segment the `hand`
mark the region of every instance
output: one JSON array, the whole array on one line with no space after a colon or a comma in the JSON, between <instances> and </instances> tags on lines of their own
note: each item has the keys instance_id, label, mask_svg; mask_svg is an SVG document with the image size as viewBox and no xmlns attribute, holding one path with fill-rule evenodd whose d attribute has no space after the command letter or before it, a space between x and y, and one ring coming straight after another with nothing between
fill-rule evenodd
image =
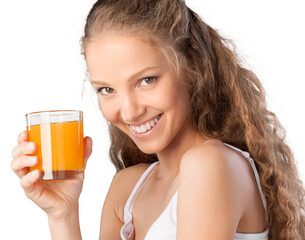
<instances>
[{"instance_id":1,"label":"hand","mask_svg":"<svg viewBox=\"0 0 305 240\"><path fill-rule=\"evenodd\" d=\"M28 135L26 130L19 135L17 140L18 144L11 153L14 159L11 163L11 167L12 169L20 179L20 183L27 197L37 204L40 208L46 212L49 218L58 219L63 219L69 215L74 207L78 205L78 201L83 185L83 180L48 181L42 182L37 182L41 174L39 170L37 170L30 172L28 168L37 165L38 161L37 157L29 156L29 154L33 154L36 148L35 143L28 142ZM92 141L90 137L86 137L84 140L84 165L86 166L87 161L92 151Z\"/></svg>"}]
</instances>

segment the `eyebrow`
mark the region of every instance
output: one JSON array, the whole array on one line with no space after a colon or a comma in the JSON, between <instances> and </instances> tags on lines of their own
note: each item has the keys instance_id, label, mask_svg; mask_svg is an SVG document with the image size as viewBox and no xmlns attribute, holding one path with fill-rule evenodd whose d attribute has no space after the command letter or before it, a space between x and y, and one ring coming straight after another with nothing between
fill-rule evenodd
<instances>
[{"instance_id":1,"label":"eyebrow","mask_svg":"<svg viewBox=\"0 0 305 240\"><path fill-rule=\"evenodd\" d=\"M159 68L159 66L149 66L151 67L147 67L141 70L140 71L133 74L126 80L129 81L130 81L140 75L147 71L152 69ZM107 83L102 81L96 80L90 80L91 85L92 84L101 85L111 85Z\"/></svg>"}]
</instances>

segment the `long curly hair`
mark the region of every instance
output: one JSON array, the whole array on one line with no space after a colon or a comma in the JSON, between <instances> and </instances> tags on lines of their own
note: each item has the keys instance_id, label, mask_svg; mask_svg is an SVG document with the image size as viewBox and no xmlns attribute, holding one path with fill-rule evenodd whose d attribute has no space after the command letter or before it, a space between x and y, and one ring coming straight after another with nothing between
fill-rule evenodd
<instances>
[{"instance_id":1,"label":"long curly hair","mask_svg":"<svg viewBox=\"0 0 305 240\"><path fill-rule=\"evenodd\" d=\"M81 40L83 53L86 58L86 44L93 38L101 35L108 30L114 31L125 34L136 34L142 36L152 45L159 48L178 73L186 77L190 95L190 106L189 119L194 127L203 135L228 143L250 153L254 160L259 173L262 189L267 201L268 209L269 239L283 240L289 239L298 240L305 239L305 191L299 177L292 151L285 142L285 131L274 113L267 110L264 89L260 82L254 73L244 67L233 43L223 37L215 30L208 25L181 0L100 0L94 4L88 16L83 36ZM109 129L111 141L110 152L110 158L117 170L143 162L150 163L158 160L156 154L146 154L140 151L133 141L124 133L109 122Z\"/></svg>"}]
</instances>

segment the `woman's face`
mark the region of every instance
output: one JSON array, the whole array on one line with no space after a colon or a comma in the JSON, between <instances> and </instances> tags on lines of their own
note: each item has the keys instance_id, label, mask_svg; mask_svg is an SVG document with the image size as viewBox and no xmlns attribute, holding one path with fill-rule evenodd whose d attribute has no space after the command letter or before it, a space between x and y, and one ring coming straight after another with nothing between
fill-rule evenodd
<instances>
[{"instance_id":1,"label":"woman's face","mask_svg":"<svg viewBox=\"0 0 305 240\"><path fill-rule=\"evenodd\" d=\"M164 150L182 130L186 123L189 104L189 96L187 87L178 79L176 74L159 50L139 38L129 36L113 35L106 35L105 37L94 39L88 43L85 49L86 60L92 86L97 90L98 98L101 111L106 120L112 123L125 133L133 140L140 150L148 154L157 153Z\"/></svg>"}]
</instances>

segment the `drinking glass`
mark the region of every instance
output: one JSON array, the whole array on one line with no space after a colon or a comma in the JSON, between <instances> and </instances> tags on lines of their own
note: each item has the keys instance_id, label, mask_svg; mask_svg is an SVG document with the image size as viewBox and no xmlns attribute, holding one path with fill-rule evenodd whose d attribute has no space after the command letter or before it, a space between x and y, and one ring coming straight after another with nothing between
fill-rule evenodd
<instances>
[{"instance_id":1,"label":"drinking glass","mask_svg":"<svg viewBox=\"0 0 305 240\"><path fill-rule=\"evenodd\" d=\"M30 172L38 168L41 172L41 176L38 181L62 180L73 179L84 179L84 154L83 131L83 114L81 111L69 110L55 110L51 111L46 111L34 112L26 114L27 130L30 142L36 142L36 151L32 155L38 157L38 163L35 167L30 167Z\"/></svg>"}]
</instances>

